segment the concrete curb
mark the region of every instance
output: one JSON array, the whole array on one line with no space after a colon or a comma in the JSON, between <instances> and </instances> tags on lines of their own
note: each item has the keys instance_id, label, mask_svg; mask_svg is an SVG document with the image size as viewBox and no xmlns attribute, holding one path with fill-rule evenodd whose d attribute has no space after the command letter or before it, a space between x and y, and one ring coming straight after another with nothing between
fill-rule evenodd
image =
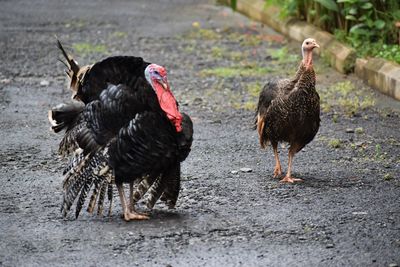
<instances>
[{"instance_id":1,"label":"concrete curb","mask_svg":"<svg viewBox=\"0 0 400 267\"><path fill-rule=\"evenodd\" d=\"M289 19L283 20L279 18L279 8L272 6L266 6L264 0L236 0L236 10L241 13L253 19L266 24L275 30L297 41L302 42L305 38L312 37L317 40L321 47L316 52L327 58L331 65L340 72L346 74L354 71L357 76L376 89L400 101L400 65L379 58L363 59L357 58L355 50L337 41L333 35L310 24L296 19ZM231 5L231 0L219 0L221 4Z\"/></svg>"},{"instance_id":2,"label":"concrete curb","mask_svg":"<svg viewBox=\"0 0 400 267\"><path fill-rule=\"evenodd\" d=\"M392 97L400 101L400 67L398 64L378 58L372 58L368 60L357 58L356 63L355 72L357 76L361 78L370 85L383 93Z\"/></svg>"}]
</instances>

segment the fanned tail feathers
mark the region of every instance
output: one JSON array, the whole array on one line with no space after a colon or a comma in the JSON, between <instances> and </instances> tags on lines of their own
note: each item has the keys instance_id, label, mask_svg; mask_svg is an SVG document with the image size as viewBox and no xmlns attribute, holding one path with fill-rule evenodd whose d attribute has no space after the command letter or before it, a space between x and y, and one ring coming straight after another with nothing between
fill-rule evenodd
<instances>
[{"instance_id":1,"label":"fanned tail feathers","mask_svg":"<svg viewBox=\"0 0 400 267\"><path fill-rule=\"evenodd\" d=\"M148 191L150 187L151 187L158 177L154 176L145 176L141 181L137 186L137 187L133 194L133 205L139 201Z\"/></svg>"},{"instance_id":2,"label":"fanned tail feathers","mask_svg":"<svg viewBox=\"0 0 400 267\"><path fill-rule=\"evenodd\" d=\"M60 59L60 60L67 68L66 73L70 79L70 89L73 91L72 98L75 99L79 100L81 98L79 97L80 89L84 77L91 67L91 65L88 65L81 67L78 64L73 58L73 57L66 52L61 43L57 38L57 45L66 61L67 62L65 62Z\"/></svg>"},{"instance_id":3,"label":"fanned tail feathers","mask_svg":"<svg viewBox=\"0 0 400 267\"><path fill-rule=\"evenodd\" d=\"M71 153L75 151L78 147L76 140L77 133L81 130L82 126L80 122L81 122L81 115L84 108L84 105L80 103L70 103L68 104L60 104L56 106L49 110L48 114L48 118L51 125L52 130L57 133L63 130L66 130L65 134L60 143L59 148L59 154L63 156Z\"/></svg>"},{"instance_id":4,"label":"fanned tail feathers","mask_svg":"<svg viewBox=\"0 0 400 267\"><path fill-rule=\"evenodd\" d=\"M165 183L165 179L163 179L163 176L159 176L156 180L152 185L148 191L148 196L146 200L146 204L147 208L152 209L157 201L159 199L163 192L166 186Z\"/></svg>"},{"instance_id":5,"label":"fanned tail feathers","mask_svg":"<svg viewBox=\"0 0 400 267\"><path fill-rule=\"evenodd\" d=\"M149 176L144 177L140 183L139 183L134 192L133 197L134 204L140 200L144 195L147 195L145 202L148 209L152 209L156 203L160 198L167 204L169 208L174 208L176 204L180 189L180 163L177 163L176 165L166 172L156 178Z\"/></svg>"},{"instance_id":6,"label":"fanned tail feathers","mask_svg":"<svg viewBox=\"0 0 400 267\"><path fill-rule=\"evenodd\" d=\"M259 113L258 112L257 117L256 126L259 137L259 140L260 146L265 149L268 144L267 138L266 138L264 129L265 127L265 118Z\"/></svg>"},{"instance_id":7,"label":"fanned tail feathers","mask_svg":"<svg viewBox=\"0 0 400 267\"><path fill-rule=\"evenodd\" d=\"M62 103L52 108L48 111L48 118L51 125L51 129L56 133L57 133L69 127L73 124L77 118L78 114L80 114L84 108L84 105L83 105L79 103L74 103L66 104Z\"/></svg>"},{"instance_id":8,"label":"fanned tail feathers","mask_svg":"<svg viewBox=\"0 0 400 267\"><path fill-rule=\"evenodd\" d=\"M93 186L94 188L89 204L89 208L93 211L97 197L97 192L100 191L99 204L99 210L102 209L104 199L105 189L103 189L107 184L111 183L114 174L108 165L108 147L94 154L89 154L84 157L82 152L75 155L75 162L67 172L63 183L64 195L62 207L61 210L65 218L75 200L79 196L76 205L75 217L78 217L86 199L88 193Z\"/></svg>"},{"instance_id":9,"label":"fanned tail feathers","mask_svg":"<svg viewBox=\"0 0 400 267\"><path fill-rule=\"evenodd\" d=\"M172 209L175 207L179 195L180 189L180 184L181 174L180 164L177 164L175 167L171 168L169 172L164 175L166 180L166 186L163 193L162 192L161 200L164 201L169 208Z\"/></svg>"}]
</instances>

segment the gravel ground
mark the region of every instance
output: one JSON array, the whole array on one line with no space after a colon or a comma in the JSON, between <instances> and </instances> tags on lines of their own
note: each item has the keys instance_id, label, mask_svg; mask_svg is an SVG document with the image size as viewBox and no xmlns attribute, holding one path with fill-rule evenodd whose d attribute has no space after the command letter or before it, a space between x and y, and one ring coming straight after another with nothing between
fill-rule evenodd
<instances>
[{"instance_id":1,"label":"gravel ground","mask_svg":"<svg viewBox=\"0 0 400 267\"><path fill-rule=\"evenodd\" d=\"M300 44L291 42L277 33L225 8L205 0L133 1L52 1L48 0L16 1L1 0L0 19L0 183L0 266L7 266L129 266L395 266L400 265L400 136L399 103L375 93L352 75L346 76L336 72L317 57L314 63L318 77L317 89L321 96L322 122L318 136L294 159L294 175L304 179L304 183L292 185L281 184L272 177L274 163L272 149L264 151L259 148L256 132L252 128L254 108L260 88L269 77L287 77L294 73L300 57ZM142 56L148 61L164 65L169 71L169 80L183 110L191 115L195 124L193 151L184 163L181 195L175 210L170 210L158 203L149 221L125 222L120 218L121 209L117 197L110 217L91 216L85 212L76 220L71 217L64 219L60 215L62 167L65 162L57 157L56 151L60 136L49 132L47 109L70 98L55 42L54 35L58 36L81 63L91 63L107 56L120 54ZM281 147L281 157L286 168L286 149Z\"/></svg>"}]
</instances>

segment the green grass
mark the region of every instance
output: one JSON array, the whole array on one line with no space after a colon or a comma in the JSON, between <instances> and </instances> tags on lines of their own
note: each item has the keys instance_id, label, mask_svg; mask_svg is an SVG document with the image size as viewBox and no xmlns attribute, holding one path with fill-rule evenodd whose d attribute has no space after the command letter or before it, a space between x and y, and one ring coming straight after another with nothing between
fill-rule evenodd
<instances>
[{"instance_id":1,"label":"green grass","mask_svg":"<svg viewBox=\"0 0 400 267\"><path fill-rule=\"evenodd\" d=\"M120 31L117 31L111 34L112 38L122 39L127 37L128 35L128 33Z\"/></svg>"},{"instance_id":2,"label":"green grass","mask_svg":"<svg viewBox=\"0 0 400 267\"><path fill-rule=\"evenodd\" d=\"M83 28L88 24L88 22L84 20L79 20L79 19L77 20L70 21L66 23L65 22L65 27L68 28L74 28L78 29Z\"/></svg>"},{"instance_id":3,"label":"green grass","mask_svg":"<svg viewBox=\"0 0 400 267\"><path fill-rule=\"evenodd\" d=\"M224 47L215 46L211 48L211 55L214 59L219 60L224 58L238 63L246 60L248 56L248 53L245 51L230 51L228 50Z\"/></svg>"},{"instance_id":4,"label":"green grass","mask_svg":"<svg viewBox=\"0 0 400 267\"><path fill-rule=\"evenodd\" d=\"M362 127L359 127L355 128L355 133L358 134L363 134L364 133L364 129Z\"/></svg>"},{"instance_id":5,"label":"green grass","mask_svg":"<svg viewBox=\"0 0 400 267\"><path fill-rule=\"evenodd\" d=\"M230 60L238 62L246 59L248 55L247 54L245 51L241 52L237 52L233 51L228 53L228 57Z\"/></svg>"},{"instance_id":6,"label":"green grass","mask_svg":"<svg viewBox=\"0 0 400 267\"><path fill-rule=\"evenodd\" d=\"M225 50L223 48L219 47L212 47L211 52L211 54L214 58L219 59L223 57L225 53Z\"/></svg>"},{"instance_id":7,"label":"green grass","mask_svg":"<svg viewBox=\"0 0 400 267\"><path fill-rule=\"evenodd\" d=\"M188 38L193 39L212 40L217 40L221 38L221 35L215 31L211 29L204 29L199 27L195 27L188 35Z\"/></svg>"},{"instance_id":8,"label":"green grass","mask_svg":"<svg viewBox=\"0 0 400 267\"><path fill-rule=\"evenodd\" d=\"M262 40L259 35L242 35L242 37L240 39L240 44L243 46L251 47L258 46L261 44Z\"/></svg>"},{"instance_id":9,"label":"green grass","mask_svg":"<svg viewBox=\"0 0 400 267\"><path fill-rule=\"evenodd\" d=\"M103 44L93 45L89 43L83 42L79 43L74 43L72 46L75 52L80 55L82 56L85 55L98 53L101 54L106 54L107 52L107 47L104 45Z\"/></svg>"},{"instance_id":10,"label":"green grass","mask_svg":"<svg viewBox=\"0 0 400 267\"><path fill-rule=\"evenodd\" d=\"M362 41L347 37L346 36L343 31L335 31L335 36L341 41L346 43L355 48L358 57L377 57L392 61L400 64L400 46L397 44L386 44L381 40L373 42L362 42Z\"/></svg>"},{"instance_id":11,"label":"green grass","mask_svg":"<svg viewBox=\"0 0 400 267\"><path fill-rule=\"evenodd\" d=\"M247 110L251 111L255 110L257 105L255 101L247 101L243 103L241 108Z\"/></svg>"},{"instance_id":12,"label":"green grass","mask_svg":"<svg viewBox=\"0 0 400 267\"><path fill-rule=\"evenodd\" d=\"M340 139L331 139L328 144L330 147L336 149L341 147L342 143Z\"/></svg>"},{"instance_id":13,"label":"green grass","mask_svg":"<svg viewBox=\"0 0 400 267\"><path fill-rule=\"evenodd\" d=\"M389 181L393 179L393 175L390 173L386 173L383 177L383 178L385 181Z\"/></svg>"},{"instance_id":14,"label":"green grass","mask_svg":"<svg viewBox=\"0 0 400 267\"><path fill-rule=\"evenodd\" d=\"M287 47L283 47L279 49L267 49L267 54L270 54L272 58L272 59L276 60L280 63L298 63L300 60L300 55L290 54Z\"/></svg>"},{"instance_id":15,"label":"green grass","mask_svg":"<svg viewBox=\"0 0 400 267\"><path fill-rule=\"evenodd\" d=\"M247 83L245 86L245 88L249 95L253 97L258 97L262 89L262 86L260 82L255 82L251 83Z\"/></svg>"},{"instance_id":16,"label":"green grass","mask_svg":"<svg viewBox=\"0 0 400 267\"><path fill-rule=\"evenodd\" d=\"M245 76L249 77L254 76L260 76L273 72L273 69L267 67L263 67L251 65L246 65L244 66L238 65L230 67L218 67L210 69L204 69L199 73L203 76L214 76L222 78L226 78L238 76Z\"/></svg>"},{"instance_id":17,"label":"green grass","mask_svg":"<svg viewBox=\"0 0 400 267\"><path fill-rule=\"evenodd\" d=\"M343 82L339 82L327 88L321 88L320 92L321 102L321 107L323 112L329 112L333 110L339 111L343 111L347 116L353 116L375 105L375 101L373 96L365 91L366 90L361 90L355 87L353 83L349 81L345 81Z\"/></svg>"}]
</instances>

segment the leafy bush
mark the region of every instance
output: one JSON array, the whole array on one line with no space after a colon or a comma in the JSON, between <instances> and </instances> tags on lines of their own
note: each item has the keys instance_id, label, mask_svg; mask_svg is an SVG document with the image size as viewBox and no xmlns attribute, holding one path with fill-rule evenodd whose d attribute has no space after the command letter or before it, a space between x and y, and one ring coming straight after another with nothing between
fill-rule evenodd
<instances>
[{"instance_id":1,"label":"leafy bush","mask_svg":"<svg viewBox=\"0 0 400 267\"><path fill-rule=\"evenodd\" d=\"M361 56L376 56L385 58L400 63L399 32L394 23L400 20L400 0L280 0L266 0L266 4L273 4L281 6L283 16L293 16L302 19L336 35L340 39L348 43L360 51Z\"/></svg>"}]
</instances>

